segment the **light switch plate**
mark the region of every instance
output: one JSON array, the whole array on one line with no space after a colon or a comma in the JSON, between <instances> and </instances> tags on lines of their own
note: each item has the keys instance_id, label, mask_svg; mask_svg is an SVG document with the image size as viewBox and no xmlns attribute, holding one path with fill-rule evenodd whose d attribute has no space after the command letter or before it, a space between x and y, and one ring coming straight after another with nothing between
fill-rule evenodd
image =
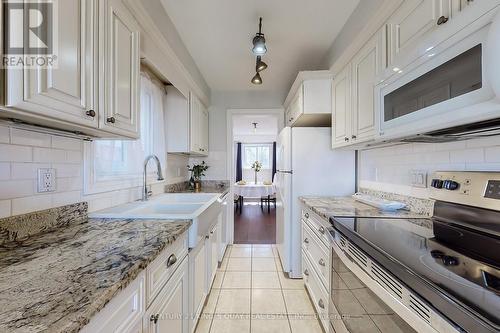
<instances>
[{"instance_id":1,"label":"light switch plate","mask_svg":"<svg viewBox=\"0 0 500 333\"><path fill-rule=\"evenodd\" d=\"M42 168L38 169L37 188L37 193L54 192L56 189L56 184L55 169L53 168Z\"/></svg>"},{"instance_id":2,"label":"light switch plate","mask_svg":"<svg viewBox=\"0 0 500 333\"><path fill-rule=\"evenodd\" d=\"M427 188L427 171L423 170L411 170L410 174L411 180L411 187Z\"/></svg>"}]
</instances>

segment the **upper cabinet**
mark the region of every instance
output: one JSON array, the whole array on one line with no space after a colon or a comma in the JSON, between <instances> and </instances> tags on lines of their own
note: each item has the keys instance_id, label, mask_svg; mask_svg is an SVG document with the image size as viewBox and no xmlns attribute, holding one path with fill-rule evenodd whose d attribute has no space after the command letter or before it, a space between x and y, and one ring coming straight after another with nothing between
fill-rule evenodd
<instances>
[{"instance_id":1,"label":"upper cabinet","mask_svg":"<svg viewBox=\"0 0 500 333\"><path fill-rule=\"evenodd\" d=\"M139 134L139 28L132 15L120 0L87 1L71 0L58 1L57 20L56 66L42 69L25 68L7 68L2 78L2 102L4 106L0 108L0 116L17 119L45 126L82 133L98 137L116 137L137 138Z\"/></svg>"},{"instance_id":2,"label":"upper cabinet","mask_svg":"<svg viewBox=\"0 0 500 333\"><path fill-rule=\"evenodd\" d=\"M373 38L369 40L346 67L334 77L332 89L333 99L332 108L332 141L333 147L342 147L348 145L365 143L374 139L376 133L377 113L374 90L374 86L376 82L376 78L385 64L384 61L385 58L383 33L380 31Z\"/></svg>"},{"instance_id":3,"label":"upper cabinet","mask_svg":"<svg viewBox=\"0 0 500 333\"><path fill-rule=\"evenodd\" d=\"M285 125L290 127L294 126L298 127L313 126L330 126L332 109L332 94L331 96L332 89L331 82L332 76L329 71L312 71L310 72L300 72L297 77L285 101Z\"/></svg>"},{"instance_id":4,"label":"upper cabinet","mask_svg":"<svg viewBox=\"0 0 500 333\"><path fill-rule=\"evenodd\" d=\"M97 62L96 52L97 28L97 1L66 0L59 2L57 17L59 26L57 43L59 52L57 68L49 68L40 70L30 69L5 69L5 106L17 110L20 116L46 117L94 128L98 128L98 118L96 106L96 92L95 77Z\"/></svg>"},{"instance_id":5,"label":"upper cabinet","mask_svg":"<svg viewBox=\"0 0 500 333\"><path fill-rule=\"evenodd\" d=\"M450 17L451 0L406 0L390 19L387 21L388 45L388 65L393 64L394 60L399 54L407 49L410 50L415 47L415 42L421 37L439 27L439 25L446 24Z\"/></svg>"},{"instance_id":6,"label":"upper cabinet","mask_svg":"<svg viewBox=\"0 0 500 333\"><path fill-rule=\"evenodd\" d=\"M140 82L139 77L140 70L139 41L139 28L136 21L121 0L105 0L100 2L100 10L102 26L100 40L101 51L100 56L101 72L105 74L102 81L101 98L101 111L100 124L103 129L126 137L139 137Z\"/></svg>"},{"instance_id":7,"label":"upper cabinet","mask_svg":"<svg viewBox=\"0 0 500 333\"><path fill-rule=\"evenodd\" d=\"M172 86L167 86L167 95L165 104L167 137L167 152L203 156L208 155L208 144L209 118L208 111L201 101L192 91L187 99L179 90Z\"/></svg>"}]
</instances>

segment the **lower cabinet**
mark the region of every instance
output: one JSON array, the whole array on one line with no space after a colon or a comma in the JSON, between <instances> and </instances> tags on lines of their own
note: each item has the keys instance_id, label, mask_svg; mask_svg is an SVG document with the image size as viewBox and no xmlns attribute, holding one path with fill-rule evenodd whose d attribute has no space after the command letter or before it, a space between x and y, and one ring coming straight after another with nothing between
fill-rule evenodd
<instances>
[{"instance_id":1,"label":"lower cabinet","mask_svg":"<svg viewBox=\"0 0 500 333\"><path fill-rule=\"evenodd\" d=\"M163 288L155 300L148 309L143 319L143 324L144 332L151 333L187 333L189 329L189 323L185 320L185 316L188 312L189 278L188 258L184 258L183 262L179 266L174 274L169 281Z\"/></svg>"},{"instance_id":2,"label":"lower cabinet","mask_svg":"<svg viewBox=\"0 0 500 333\"><path fill-rule=\"evenodd\" d=\"M207 255L206 242L200 241L196 247L189 252L189 309L188 313L190 314L189 325L189 332L193 332L204 304L207 294L207 263L206 259Z\"/></svg>"},{"instance_id":3,"label":"lower cabinet","mask_svg":"<svg viewBox=\"0 0 500 333\"><path fill-rule=\"evenodd\" d=\"M206 240L206 244L207 252L206 250L207 258L207 294L209 290L210 290L215 277L216 272L218 267L219 258L218 253L220 245L221 231L221 227L222 227L220 218L218 218L218 223L214 226Z\"/></svg>"}]
</instances>

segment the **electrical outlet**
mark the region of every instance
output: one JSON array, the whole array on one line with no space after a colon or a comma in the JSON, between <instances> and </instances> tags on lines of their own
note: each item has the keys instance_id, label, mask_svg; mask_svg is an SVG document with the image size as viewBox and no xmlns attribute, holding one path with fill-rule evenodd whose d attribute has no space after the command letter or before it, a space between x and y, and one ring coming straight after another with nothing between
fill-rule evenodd
<instances>
[{"instance_id":1,"label":"electrical outlet","mask_svg":"<svg viewBox=\"0 0 500 333\"><path fill-rule=\"evenodd\" d=\"M56 184L55 169L53 168L41 168L39 169L38 170L37 192L39 193L50 192L54 192L56 189Z\"/></svg>"},{"instance_id":2,"label":"electrical outlet","mask_svg":"<svg viewBox=\"0 0 500 333\"><path fill-rule=\"evenodd\" d=\"M419 170L411 170L410 174L411 178L411 184L413 187L426 188L427 188L427 171Z\"/></svg>"}]
</instances>

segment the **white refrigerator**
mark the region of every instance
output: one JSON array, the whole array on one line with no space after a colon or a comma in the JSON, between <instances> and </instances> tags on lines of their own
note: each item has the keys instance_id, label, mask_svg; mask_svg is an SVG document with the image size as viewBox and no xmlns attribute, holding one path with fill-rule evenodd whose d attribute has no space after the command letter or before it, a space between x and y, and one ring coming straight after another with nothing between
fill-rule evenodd
<instances>
[{"instance_id":1,"label":"white refrigerator","mask_svg":"<svg viewBox=\"0 0 500 333\"><path fill-rule=\"evenodd\" d=\"M352 195L355 190L355 153L352 151L332 150L331 145L331 128L312 128L286 127L280 132L277 143L277 171L275 179L277 205L276 216L276 241L284 272L288 272L291 278L302 278L301 257L301 212L299 196L341 196Z\"/></svg>"}]
</instances>

